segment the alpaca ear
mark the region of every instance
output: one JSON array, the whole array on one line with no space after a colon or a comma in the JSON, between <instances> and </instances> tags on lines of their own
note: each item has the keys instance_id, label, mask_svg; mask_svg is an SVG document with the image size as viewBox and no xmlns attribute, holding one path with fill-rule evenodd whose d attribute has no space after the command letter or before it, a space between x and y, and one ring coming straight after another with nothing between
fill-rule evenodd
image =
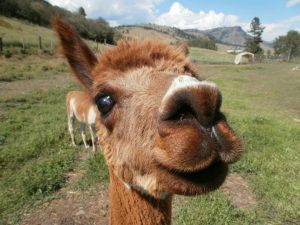
<instances>
[{"instance_id":1,"label":"alpaca ear","mask_svg":"<svg viewBox=\"0 0 300 225\"><path fill-rule=\"evenodd\" d=\"M189 52L188 45L186 42L181 42L177 44L177 49L178 49L187 56L188 54L189 56Z\"/></svg>"},{"instance_id":2,"label":"alpaca ear","mask_svg":"<svg viewBox=\"0 0 300 225\"><path fill-rule=\"evenodd\" d=\"M60 42L60 48L62 53L67 59L73 71L77 78L84 87L88 90L92 87L93 81L91 77L91 72L97 63L97 59L93 53L80 37L78 33L69 25L57 17L52 20L52 26L56 33Z\"/></svg>"}]
</instances>

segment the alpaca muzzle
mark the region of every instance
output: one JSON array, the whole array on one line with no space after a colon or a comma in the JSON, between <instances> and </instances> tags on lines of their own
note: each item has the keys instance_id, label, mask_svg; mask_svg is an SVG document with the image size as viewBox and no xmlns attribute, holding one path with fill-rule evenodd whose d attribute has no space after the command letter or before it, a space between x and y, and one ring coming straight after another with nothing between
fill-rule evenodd
<instances>
[{"instance_id":1,"label":"alpaca muzzle","mask_svg":"<svg viewBox=\"0 0 300 225\"><path fill-rule=\"evenodd\" d=\"M175 169L179 171L193 171L206 168L215 162L219 160L225 163L232 163L238 160L241 154L241 144L240 140L231 128L226 121L225 117L220 111L222 99L221 93L214 83L205 81L200 81L192 77L186 76L179 76L174 80L163 99L160 109L160 114L158 124L158 131L159 137L157 143L161 150L156 152L156 156L157 160L170 169Z\"/></svg>"}]
</instances>

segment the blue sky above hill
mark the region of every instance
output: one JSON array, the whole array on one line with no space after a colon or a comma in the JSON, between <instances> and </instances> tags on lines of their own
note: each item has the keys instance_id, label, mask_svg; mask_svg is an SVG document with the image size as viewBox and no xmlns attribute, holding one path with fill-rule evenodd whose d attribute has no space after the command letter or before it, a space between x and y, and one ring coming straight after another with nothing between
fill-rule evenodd
<instances>
[{"instance_id":1,"label":"blue sky above hill","mask_svg":"<svg viewBox=\"0 0 300 225\"><path fill-rule=\"evenodd\" d=\"M47 0L53 4L74 11L80 6L84 7L88 18L94 18L101 17L109 21L112 26L124 24L155 23L162 25L174 26L180 28L194 28L202 30L225 26L242 26L244 30L248 30L250 21L256 16L260 18L262 25L266 27L263 37L266 41L271 41L278 36L286 34L287 31L293 29L300 32L300 0L245 0L241 1L233 0L191 0L187 1L177 0L178 1L170 0L112 0L108 1L100 0Z\"/></svg>"}]
</instances>

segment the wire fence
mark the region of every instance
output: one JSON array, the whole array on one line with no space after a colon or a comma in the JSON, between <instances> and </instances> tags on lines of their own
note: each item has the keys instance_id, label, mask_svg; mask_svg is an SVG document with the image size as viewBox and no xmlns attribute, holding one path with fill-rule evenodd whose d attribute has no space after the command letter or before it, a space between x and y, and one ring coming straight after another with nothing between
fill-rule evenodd
<instances>
[{"instance_id":1,"label":"wire fence","mask_svg":"<svg viewBox=\"0 0 300 225\"><path fill-rule=\"evenodd\" d=\"M266 63L283 62L287 62L300 63L300 58L293 58L289 60L288 61L288 56L282 55L274 56L276 55L269 55L271 56L263 55L258 55L260 56L255 56L253 63L245 58L243 59L242 60L240 64L245 64L262 63ZM199 62L211 64L235 64L235 56L228 57L222 56L215 56L213 55L209 56L205 55L201 56L197 56L192 55L191 57L192 61L197 62Z\"/></svg>"},{"instance_id":2,"label":"wire fence","mask_svg":"<svg viewBox=\"0 0 300 225\"><path fill-rule=\"evenodd\" d=\"M0 37L0 54L5 55L3 56L9 57L13 54L17 53L28 54L43 53L54 54L57 48L57 43L55 39L42 37L43 36L36 36L35 38L27 39L20 37L20 39L19 40L13 39L9 39L4 37ZM103 45L109 46L105 43L101 43L97 41L92 41L88 40L90 41L86 41L87 45L97 54L100 52Z\"/></svg>"},{"instance_id":3,"label":"wire fence","mask_svg":"<svg viewBox=\"0 0 300 225\"><path fill-rule=\"evenodd\" d=\"M21 53L22 54L36 54L43 53L52 55L56 53L57 45L56 39L52 37L48 37L36 36L33 38L27 39L20 36L19 40L6 38L0 35L0 54L8 58L15 54ZM192 61L197 62L201 62L213 64L234 64L234 60L235 56L231 55L231 54L219 56L213 55L205 55L191 54ZM256 55L254 63L261 63L284 62L288 62L289 60L288 56L284 55ZM97 55L101 53L103 46L109 47L110 45L96 41L87 40L86 43ZM300 63L300 57L296 58L292 58L290 62ZM242 64L249 63L245 58L242 62Z\"/></svg>"}]
</instances>

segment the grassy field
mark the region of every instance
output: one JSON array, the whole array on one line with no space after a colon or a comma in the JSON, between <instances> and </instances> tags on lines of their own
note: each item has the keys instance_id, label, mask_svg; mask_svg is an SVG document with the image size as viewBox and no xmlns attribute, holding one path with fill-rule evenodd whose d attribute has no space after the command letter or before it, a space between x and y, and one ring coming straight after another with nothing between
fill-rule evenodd
<instances>
[{"instance_id":1,"label":"grassy field","mask_svg":"<svg viewBox=\"0 0 300 225\"><path fill-rule=\"evenodd\" d=\"M207 49L202 49L194 47L193 47L191 48L190 49L191 59L195 61L203 62L211 64L233 64L235 57L236 56L226 53L226 51L215 51Z\"/></svg>"},{"instance_id":2,"label":"grassy field","mask_svg":"<svg viewBox=\"0 0 300 225\"><path fill-rule=\"evenodd\" d=\"M31 91L21 97L17 96L7 99L4 95L0 100L0 203L0 224L16 224L24 210L38 200L45 199L62 187L66 180L66 172L69 171L76 165L79 151L81 147L75 148L70 145L69 135L67 129L65 110L65 96L68 90L80 89L79 87L69 83L67 83L60 88L50 87L48 91ZM104 168L103 158L101 156L96 158L92 157L86 163L87 169L89 173L78 183L78 188L84 189L97 182L99 178L107 179L106 172L104 175L97 173L101 168L101 172L106 171ZM81 140L78 135L76 140Z\"/></svg>"},{"instance_id":3,"label":"grassy field","mask_svg":"<svg viewBox=\"0 0 300 225\"><path fill-rule=\"evenodd\" d=\"M217 65L200 63L201 75L217 83L222 91L224 100L223 109L232 125L242 137L246 151L241 161L232 166L232 171L244 177L257 197L257 202L254 208L246 210L241 210L234 207L224 193L218 191L208 195L188 199L188 203L178 208L174 217L174 224L298 224L300 220L300 198L299 194L300 182L299 170L300 128L299 124L300 112L300 74L291 70L294 64L260 64L236 66L223 64ZM8 99L2 95L0 99L0 195L0 211L3 224L7 223L16 224L24 209L31 207L34 202L48 200L65 183L66 179L65 173L77 165L79 148L75 149L69 145L69 136L65 119L65 108L64 97L68 90L79 88L71 82L67 82L59 87L50 87L46 90L31 91L21 96L16 96ZM89 158L85 164L86 174L76 185L81 191L97 184L99 179L106 184L107 180L107 172L104 168L103 158L101 156L94 158ZM66 76L63 71L60 76Z\"/></svg>"},{"instance_id":4,"label":"grassy field","mask_svg":"<svg viewBox=\"0 0 300 225\"><path fill-rule=\"evenodd\" d=\"M249 66L213 65L203 65L203 75L216 82L222 90L223 96L223 109L231 122L243 139L244 143L245 153L242 160L232 166L232 172L242 175L248 182L251 188L257 197L257 202L254 208L246 210L240 210L234 207L223 193L218 191L209 195L193 198L176 213L174 224L300 224L300 218L300 160L300 126L299 122L300 114L300 74L291 70L292 64L258 64Z\"/></svg>"},{"instance_id":5,"label":"grassy field","mask_svg":"<svg viewBox=\"0 0 300 225\"><path fill-rule=\"evenodd\" d=\"M242 176L248 183L256 198L256 203L253 207L243 210L235 207L228 196L219 191L203 196L188 198L186 203L177 207L173 220L174 224L196 225L201 224L269 224L300 224L300 122L300 73L291 69L297 64L275 63L232 66L233 55L213 51L191 48L191 58L196 60L200 75L217 83L223 94L223 109L230 122L243 139L245 153L241 160L230 168L232 173ZM67 173L81 166L85 173L72 188L83 193L101 183L105 185L108 180L107 172L102 155L90 157L80 165L80 155L83 150L82 144L76 148L72 147L67 129L65 106L65 96L68 90L80 89L71 79L67 79L69 70L64 60L56 56L43 55L23 56L17 55L8 59L1 57L0 71L0 224L19 224L22 215L26 210L59 197L58 190L67 185ZM19 21L0 17L0 26L2 30L4 20L12 24ZM76 139L81 140L77 131Z\"/></svg>"},{"instance_id":6,"label":"grassy field","mask_svg":"<svg viewBox=\"0 0 300 225\"><path fill-rule=\"evenodd\" d=\"M13 58L9 60L2 61L0 69L0 81L12 81L21 80L44 79L48 79L54 76L65 72L69 72L67 65L64 60L60 57L53 57L45 55L41 55L40 57L32 56L32 55L23 59L19 56Z\"/></svg>"}]
</instances>

